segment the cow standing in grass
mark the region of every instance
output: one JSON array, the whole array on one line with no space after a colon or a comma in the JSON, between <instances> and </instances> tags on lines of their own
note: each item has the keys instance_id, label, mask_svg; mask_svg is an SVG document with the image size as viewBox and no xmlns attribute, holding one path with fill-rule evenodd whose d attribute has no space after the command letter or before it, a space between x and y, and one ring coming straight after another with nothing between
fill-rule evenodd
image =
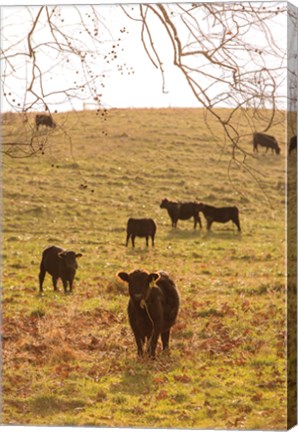
<instances>
[{"instance_id":1,"label":"cow standing in grass","mask_svg":"<svg viewBox=\"0 0 298 432\"><path fill-rule=\"evenodd\" d=\"M143 348L147 339L148 344L148 353L151 358L155 358L155 352L159 336L161 335L163 350L167 350L169 346L170 331L176 320L178 314L180 299L179 293L174 281L169 277L167 273L161 271L154 273L149 273L143 270L136 270L128 274L125 272L119 272L117 276L128 284L130 298L128 305L128 315L130 324L134 334L137 346L137 352L139 356L143 356Z\"/></svg>"},{"instance_id":2,"label":"cow standing in grass","mask_svg":"<svg viewBox=\"0 0 298 432\"><path fill-rule=\"evenodd\" d=\"M35 121L36 129L39 130L39 126L43 126L41 125L51 128L55 128L56 126L56 124L53 119L52 116L43 114L37 114L35 118Z\"/></svg>"},{"instance_id":3,"label":"cow standing in grass","mask_svg":"<svg viewBox=\"0 0 298 432\"><path fill-rule=\"evenodd\" d=\"M205 204L201 203L199 205L199 211L202 212L207 222L207 230L210 230L213 222L225 223L231 220L237 227L239 232L241 231L240 224L239 215L239 211L236 206L230 207L223 207L219 208Z\"/></svg>"},{"instance_id":4,"label":"cow standing in grass","mask_svg":"<svg viewBox=\"0 0 298 432\"><path fill-rule=\"evenodd\" d=\"M51 246L44 250L42 254L42 259L40 264L39 283L39 288L40 292L43 292L43 282L47 271L52 277L52 279L54 290L57 291L57 282L60 277L63 283L64 291L67 294L67 288L69 284L69 292L71 292L73 288L73 282L78 266L77 259L83 255L80 253L76 253L72 251L67 251L55 246Z\"/></svg>"},{"instance_id":5,"label":"cow standing in grass","mask_svg":"<svg viewBox=\"0 0 298 432\"><path fill-rule=\"evenodd\" d=\"M274 150L276 154L280 154L280 148L276 139L274 136L269 135L262 133L254 133L253 136L253 150L254 152L258 152L258 146L261 146L266 148L266 152L267 154L269 148L273 152Z\"/></svg>"},{"instance_id":6,"label":"cow standing in grass","mask_svg":"<svg viewBox=\"0 0 298 432\"><path fill-rule=\"evenodd\" d=\"M202 227L201 220L199 216L198 203L192 202L185 202L187 203L170 201L166 198L161 201L160 208L164 208L167 209L169 215L172 223L172 227L176 227L178 220L185 220L189 219L193 217L194 221L194 230L199 222L200 227Z\"/></svg>"},{"instance_id":7,"label":"cow standing in grass","mask_svg":"<svg viewBox=\"0 0 298 432\"><path fill-rule=\"evenodd\" d=\"M154 240L156 232L157 226L153 219L149 218L138 219L134 218L129 218L127 224L127 228L126 247L128 245L129 240L131 237L132 247L135 247L135 237L146 237L146 245L148 248L149 242L149 237L151 237L152 245L154 248Z\"/></svg>"}]
</instances>

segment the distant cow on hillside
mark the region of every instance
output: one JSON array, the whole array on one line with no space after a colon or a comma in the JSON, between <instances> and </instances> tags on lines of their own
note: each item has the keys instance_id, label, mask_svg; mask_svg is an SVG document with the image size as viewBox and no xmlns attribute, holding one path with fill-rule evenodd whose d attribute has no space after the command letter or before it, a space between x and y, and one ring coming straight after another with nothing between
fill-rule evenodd
<instances>
[{"instance_id":1,"label":"distant cow on hillside","mask_svg":"<svg viewBox=\"0 0 298 432\"><path fill-rule=\"evenodd\" d=\"M292 137L291 136L289 147L289 156L293 150L296 150L297 152L297 137L296 135Z\"/></svg>"},{"instance_id":2,"label":"distant cow on hillside","mask_svg":"<svg viewBox=\"0 0 298 432\"><path fill-rule=\"evenodd\" d=\"M236 206L230 207L224 207L218 208L206 204L200 203L199 206L199 211L203 213L205 218L207 222L207 230L209 231L213 222L225 223L231 220L237 227L239 232L241 231L240 224L239 215L239 211Z\"/></svg>"},{"instance_id":3,"label":"distant cow on hillside","mask_svg":"<svg viewBox=\"0 0 298 432\"><path fill-rule=\"evenodd\" d=\"M194 221L194 229L197 227L197 221L202 229L201 219L199 218L198 203L194 202L185 202L187 203L170 201L166 198L161 201L160 208L164 208L167 209L169 215L172 223L172 227L176 227L178 220L185 220L189 219L193 217Z\"/></svg>"},{"instance_id":4,"label":"distant cow on hillside","mask_svg":"<svg viewBox=\"0 0 298 432\"><path fill-rule=\"evenodd\" d=\"M135 237L146 237L146 246L148 246L149 237L151 237L152 245L154 247L154 240L156 232L157 226L153 219L149 218L138 219L134 218L129 218L127 224L127 229L126 246L128 246L129 239L131 238L132 246L135 247Z\"/></svg>"},{"instance_id":5,"label":"distant cow on hillside","mask_svg":"<svg viewBox=\"0 0 298 432\"><path fill-rule=\"evenodd\" d=\"M261 146L266 148L266 154L269 148L273 152L274 150L276 154L280 154L280 148L276 139L274 136L269 135L262 133L254 133L253 136L253 151L256 152L258 151L258 146Z\"/></svg>"},{"instance_id":6,"label":"distant cow on hillside","mask_svg":"<svg viewBox=\"0 0 298 432\"><path fill-rule=\"evenodd\" d=\"M56 124L53 119L52 116L43 114L37 114L35 117L35 121L36 129L38 130L40 125L41 127L42 125L51 128L55 128L56 126Z\"/></svg>"}]
</instances>

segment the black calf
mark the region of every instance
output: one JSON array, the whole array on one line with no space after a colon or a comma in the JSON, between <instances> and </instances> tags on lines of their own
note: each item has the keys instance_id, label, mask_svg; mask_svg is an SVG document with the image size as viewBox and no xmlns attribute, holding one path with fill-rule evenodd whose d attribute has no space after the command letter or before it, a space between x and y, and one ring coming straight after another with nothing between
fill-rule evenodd
<instances>
[{"instance_id":1,"label":"black calf","mask_svg":"<svg viewBox=\"0 0 298 432\"><path fill-rule=\"evenodd\" d=\"M163 351L169 348L170 329L174 324L176 320L179 308L179 292L173 280L169 277L167 273L161 271L150 274L143 270L135 270L129 274L125 272L118 273L118 277L128 284L130 298L128 305L128 311L129 321L135 337L138 355L143 355L143 347L146 339L148 343L148 353L150 357L155 358L155 354L157 342L160 334L162 339Z\"/></svg>"},{"instance_id":2,"label":"black calf","mask_svg":"<svg viewBox=\"0 0 298 432\"><path fill-rule=\"evenodd\" d=\"M276 139L274 136L269 135L262 133L254 133L253 136L253 151L256 152L258 151L258 146L261 146L266 148L266 154L269 148L273 152L274 150L276 154L280 154L280 148Z\"/></svg>"},{"instance_id":3,"label":"black calf","mask_svg":"<svg viewBox=\"0 0 298 432\"><path fill-rule=\"evenodd\" d=\"M225 223L231 220L237 227L239 232L241 231L240 224L239 215L239 211L237 207L226 207L218 208L201 203L199 205L199 210L203 213L205 218L207 222L207 230L210 230L213 222Z\"/></svg>"},{"instance_id":4,"label":"black calf","mask_svg":"<svg viewBox=\"0 0 298 432\"><path fill-rule=\"evenodd\" d=\"M39 128L39 126L43 125L51 128L55 128L56 126L56 124L53 119L50 115L41 114L37 114L35 117L35 123L37 131Z\"/></svg>"},{"instance_id":5,"label":"black calf","mask_svg":"<svg viewBox=\"0 0 298 432\"><path fill-rule=\"evenodd\" d=\"M154 247L154 240L157 227L153 219L148 218L142 219L138 219L130 218L127 223L127 229L126 246L128 246L129 238L131 238L132 246L135 247L135 237L146 237L146 246L148 246L149 237L151 237L152 245Z\"/></svg>"},{"instance_id":6,"label":"black calf","mask_svg":"<svg viewBox=\"0 0 298 432\"><path fill-rule=\"evenodd\" d=\"M69 290L71 293L73 286L73 282L75 275L78 266L76 258L83 256L81 253L77 253L70 251L66 251L60 248L55 246L51 246L43 251L42 258L40 265L39 282L40 292L43 292L43 284L46 272L48 272L52 277L53 286L55 291L57 290L57 282L60 277L63 283L64 291L66 294L68 283L69 285Z\"/></svg>"},{"instance_id":7,"label":"black calf","mask_svg":"<svg viewBox=\"0 0 298 432\"><path fill-rule=\"evenodd\" d=\"M201 220L199 216L198 204L194 202L186 202L186 203L170 201L166 198L161 201L160 208L164 208L167 209L169 215L172 223L172 227L176 227L178 220L185 220L190 219L192 216L194 220L194 230L196 227L198 221L201 228L202 227Z\"/></svg>"}]
</instances>

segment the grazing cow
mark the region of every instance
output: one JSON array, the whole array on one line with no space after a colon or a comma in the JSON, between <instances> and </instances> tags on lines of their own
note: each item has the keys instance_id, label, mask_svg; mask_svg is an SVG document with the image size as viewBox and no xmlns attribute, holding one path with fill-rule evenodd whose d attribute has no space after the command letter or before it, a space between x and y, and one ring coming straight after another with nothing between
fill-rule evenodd
<instances>
[{"instance_id":1,"label":"grazing cow","mask_svg":"<svg viewBox=\"0 0 298 432\"><path fill-rule=\"evenodd\" d=\"M154 239L157 227L157 226L153 219L147 218L141 219L129 218L127 224L127 229L126 246L128 246L129 239L131 236L132 247L135 247L135 237L146 237L146 246L148 246L149 237L151 237L152 242L152 246L154 246Z\"/></svg>"},{"instance_id":2,"label":"grazing cow","mask_svg":"<svg viewBox=\"0 0 298 432\"><path fill-rule=\"evenodd\" d=\"M209 231L213 222L225 223L231 220L237 227L239 232L241 231L240 224L239 215L239 211L237 207L223 207L219 208L201 203L199 205L199 211L203 213L205 218L207 222L207 230Z\"/></svg>"},{"instance_id":3,"label":"grazing cow","mask_svg":"<svg viewBox=\"0 0 298 432\"><path fill-rule=\"evenodd\" d=\"M57 291L57 281L60 277L63 283L64 291L66 294L68 284L69 282L69 290L71 293L73 286L73 282L78 265L76 259L83 255L80 253L76 253L71 251L67 251L55 246L51 246L44 250L42 254L42 259L40 264L39 283L39 287L40 292L43 292L43 284L46 272L48 272L52 277L53 286L55 291Z\"/></svg>"},{"instance_id":4,"label":"grazing cow","mask_svg":"<svg viewBox=\"0 0 298 432\"><path fill-rule=\"evenodd\" d=\"M292 137L291 136L289 147L289 156L293 150L296 150L297 153L297 137L296 135Z\"/></svg>"},{"instance_id":5,"label":"grazing cow","mask_svg":"<svg viewBox=\"0 0 298 432\"><path fill-rule=\"evenodd\" d=\"M55 128L56 126L56 124L53 119L51 115L39 114L37 114L35 118L35 123L37 131L41 125L46 126L51 128Z\"/></svg>"},{"instance_id":6,"label":"grazing cow","mask_svg":"<svg viewBox=\"0 0 298 432\"><path fill-rule=\"evenodd\" d=\"M173 280L169 277L167 273L161 271L150 274L143 270L135 270L129 274L125 272L119 272L117 276L128 284L130 298L128 305L128 314L130 325L134 334L137 346L137 352L139 356L143 356L143 345L147 339L147 352L151 358L155 358L155 351L159 336L161 335L163 350L169 349L169 344L170 330L176 320L179 308L180 298L178 290Z\"/></svg>"},{"instance_id":7,"label":"grazing cow","mask_svg":"<svg viewBox=\"0 0 298 432\"><path fill-rule=\"evenodd\" d=\"M192 202L180 203L182 202L174 202L170 201L166 198L161 201L160 208L165 208L167 210L172 222L172 228L177 226L178 219L185 220L190 219L192 216L194 220L194 230L196 227L198 221L201 229L202 227L201 220L199 214L198 207L198 203Z\"/></svg>"},{"instance_id":8,"label":"grazing cow","mask_svg":"<svg viewBox=\"0 0 298 432\"><path fill-rule=\"evenodd\" d=\"M266 154L269 148L273 152L274 150L276 154L280 154L280 148L276 139L274 136L269 135L262 133L254 133L253 136L253 151L256 152L258 151L258 145L264 147L266 147Z\"/></svg>"}]
</instances>

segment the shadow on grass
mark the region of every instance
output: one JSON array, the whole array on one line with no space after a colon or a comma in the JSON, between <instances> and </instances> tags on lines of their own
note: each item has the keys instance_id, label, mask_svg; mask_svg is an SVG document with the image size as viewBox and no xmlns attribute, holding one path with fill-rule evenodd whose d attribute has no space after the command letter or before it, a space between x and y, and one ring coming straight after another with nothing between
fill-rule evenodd
<instances>
[{"instance_id":1,"label":"shadow on grass","mask_svg":"<svg viewBox=\"0 0 298 432\"><path fill-rule=\"evenodd\" d=\"M216 231L205 231L203 235L202 236L202 240L203 238L205 242L206 241L213 239L228 240L232 240L241 241L242 239L242 234L237 231L238 230L234 230L230 229L232 230Z\"/></svg>"},{"instance_id":2,"label":"shadow on grass","mask_svg":"<svg viewBox=\"0 0 298 432\"><path fill-rule=\"evenodd\" d=\"M186 230L188 229L183 230L178 228L171 228L173 229L169 230L165 238L168 240L177 239L195 239L201 236L202 234L202 230L198 229L192 229Z\"/></svg>"},{"instance_id":3,"label":"shadow on grass","mask_svg":"<svg viewBox=\"0 0 298 432\"><path fill-rule=\"evenodd\" d=\"M156 250L155 247L152 247L151 242L151 240L148 247L144 244L140 243L141 244L136 244L134 248L130 245L126 247L127 246L124 246L127 254L132 256L136 256L140 255L144 256L151 255ZM156 244L156 248L158 248L158 244Z\"/></svg>"},{"instance_id":4,"label":"shadow on grass","mask_svg":"<svg viewBox=\"0 0 298 432\"><path fill-rule=\"evenodd\" d=\"M30 407L33 413L41 416L45 416L56 413L61 412L83 408L84 408L86 404L84 400L76 399L65 400L61 398L50 395L41 395L43 396L38 396L31 401L30 402Z\"/></svg>"},{"instance_id":5,"label":"shadow on grass","mask_svg":"<svg viewBox=\"0 0 298 432\"><path fill-rule=\"evenodd\" d=\"M242 236L237 229L231 229L207 231L203 228L204 229L182 230L177 228L175 229L171 229L167 234L166 239L169 240L178 239L176 240L194 239L198 239L206 241L213 239L232 240L241 240Z\"/></svg>"},{"instance_id":6,"label":"shadow on grass","mask_svg":"<svg viewBox=\"0 0 298 432\"><path fill-rule=\"evenodd\" d=\"M159 352L155 361L145 356L142 358L133 358L128 360L125 368L123 371L121 381L112 388L116 392L134 395L147 394L152 392L156 388L155 375L161 371L169 371L177 368L177 360L173 359L169 352Z\"/></svg>"}]
</instances>

